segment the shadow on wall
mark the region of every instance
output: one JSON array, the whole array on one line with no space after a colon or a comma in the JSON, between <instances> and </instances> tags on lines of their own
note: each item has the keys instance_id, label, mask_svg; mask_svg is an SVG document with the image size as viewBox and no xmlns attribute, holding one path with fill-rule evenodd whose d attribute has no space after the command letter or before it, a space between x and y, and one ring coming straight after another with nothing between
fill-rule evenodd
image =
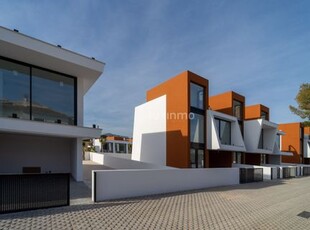
<instances>
[{"instance_id":1,"label":"shadow on wall","mask_svg":"<svg viewBox=\"0 0 310 230\"><path fill-rule=\"evenodd\" d=\"M166 166L182 168L187 168L189 165L189 141L187 136L182 135L181 131L178 130L174 131L162 132L152 133L148 133L142 134L141 140L141 144L140 161Z\"/></svg>"},{"instance_id":2,"label":"shadow on wall","mask_svg":"<svg viewBox=\"0 0 310 230\"><path fill-rule=\"evenodd\" d=\"M146 133L142 134L141 139L140 160L141 161L159 165L166 166L166 132L158 132L156 133Z\"/></svg>"},{"instance_id":3,"label":"shadow on wall","mask_svg":"<svg viewBox=\"0 0 310 230\"><path fill-rule=\"evenodd\" d=\"M283 151L286 152L292 152L293 154L293 156L282 156L282 161L286 163L300 163L300 156L297 151L295 147L293 145L289 145L288 147L288 151Z\"/></svg>"}]
</instances>

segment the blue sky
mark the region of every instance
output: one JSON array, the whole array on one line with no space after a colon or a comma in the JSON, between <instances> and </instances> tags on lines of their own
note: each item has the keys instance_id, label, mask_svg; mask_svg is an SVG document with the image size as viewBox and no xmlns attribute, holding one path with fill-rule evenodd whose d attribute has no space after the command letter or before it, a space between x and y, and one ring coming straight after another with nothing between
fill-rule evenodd
<instances>
[{"instance_id":1,"label":"blue sky","mask_svg":"<svg viewBox=\"0 0 310 230\"><path fill-rule=\"evenodd\" d=\"M95 84L85 97L85 124L90 125L94 123L99 124L103 131L132 136L134 107L145 102L145 94L147 90L185 70L189 70L210 80L210 96L232 90L245 96L247 105L261 103L271 108L271 120L278 123L300 121L300 119L289 111L288 106L297 104L294 99L301 83L310 82L310 1L264 0L239 1L171 0L112 0L98 1L74 0L70 1L60 0L51 1L33 0L0 0L0 25L9 28L16 28L21 32L53 44L60 44L65 48L93 57L106 63L104 74Z\"/></svg>"}]
</instances>

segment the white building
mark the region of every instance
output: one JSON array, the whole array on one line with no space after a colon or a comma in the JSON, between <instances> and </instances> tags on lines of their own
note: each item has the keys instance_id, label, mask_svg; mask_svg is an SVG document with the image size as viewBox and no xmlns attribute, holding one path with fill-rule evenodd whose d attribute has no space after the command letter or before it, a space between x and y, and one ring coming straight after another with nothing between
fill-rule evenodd
<instances>
[{"instance_id":1,"label":"white building","mask_svg":"<svg viewBox=\"0 0 310 230\"><path fill-rule=\"evenodd\" d=\"M83 127L83 97L103 72L104 63L62 48L5 28L0 27L0 173L20 173L27 167L39 168L41 172L70 172L76 181L82 181L82 139L100 137L101 129Z\"/></svg>"}]
</instances>

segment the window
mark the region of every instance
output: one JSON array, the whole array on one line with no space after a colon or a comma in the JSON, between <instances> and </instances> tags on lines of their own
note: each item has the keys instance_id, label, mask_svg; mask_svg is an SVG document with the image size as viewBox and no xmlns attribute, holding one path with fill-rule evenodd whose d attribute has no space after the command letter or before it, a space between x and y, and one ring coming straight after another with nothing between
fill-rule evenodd
<instances>
[{"instance_id":1,"label":"window","mask_svg":"<svg viewBox=\"0 0 310 230\"><path fill-rule=\"evenodd\" d=\"M239 101L235 100L233 100L233 115L236 117L238 118L236 119L243 120L243 103Z\"/></svg>"},{"instance_id":2,"label":"window","mask_svg":"<svg viewBox=\"0 0 310 230\"><path fill-rule=\"evenodd\" d=\"M244 132L243 131L243 121L239 120L238 119L238 123L241 133L242 137L243 135Z\"/></svg>"},{"instance_id":3,"label":"window","mask_svg":"<svg viewBox=\"0 0 310 230\"><path fill-rule=\"evenodd\" d=\"M264 112L265 111L261 111L261 119L268 120L268 113Z\"/></svg>"},{"instance_id":4,"label":"window","mask_svg":"<svg viewBox=\"0 0 310 230\"><path fill-rule=\"evenodd\" d=\"M103 152L113 153L114 152L113 147L113 143L109 142L106 142L103 146Z\"/></svg>"},{"instance_id":5,"label":"window","mask_svg":"<svg viewBox=\"0 0 310 230\"><path fill-rule=\"evenodd\" d=\"M281 151L280 140L281 136L278 134L276 136L276 144Z\"/></svg>"},{"instance_id":6,"label":"window","mask_svg":"<svg viewBox=\"0 0 310 230\"><path fill-rule=\"evenodd\" d=\"M215 125L216 125L219 136L221 143L227 145L231 145L231 123L228 121L223 120L221 119L215 118Z\"/></svg>"},{"instance_id":7,"label":"window","mask_svg":"<svg viewBox=\"0 0 310 230\"><path fill-rule=\"evenodd\" d=\"M205 143L204 136L204 121L205 117L202 115L198 114L194 114L193 118L190 121L190 141L196 143Z\"/></svg>"},{"instance_id":8,"label":"window","mask_svg":"<svg viewBox=\"0 0 310 230\"><path fill-rule=\"evenodd\" d=\"M0 59L0 116L5 117L10 117L31 120L65 124L72 125L76 125L76 78L46 70L40 69L30 65L17 63L6 59Z\"/></svg>"},{"instance_id":9,"label":"window","mask_svg":"<svg viewBox=\"0 0 310 230\"><path fill-rule=\"evenodd\" d=\"M30 119L30 69L29 67L7 61L0 59L0 117L10 117L24 119Z\"/></svg>"},{"instance_id":10,"label":"window","mask_svg":"<svg viewBox=\"0 0 310 230\"><path fill-rule=\"evenodd\" d=\"M193 83L190 83L190 102L191 107L192 107L204 110L204 89L203 87Z\"/></svg>"},{"instance_id":11,"label":"window","mask_svg":"<svg viewBox=\"0 0 310 230\"><path fill-rule=\"evenodd\" d=\"M265 130L261 129L260 140L259 138L258 148L260 149L264 149L264 131Z\"/></svg>"},{"instance_id":12,"label":"window","mask_svg":"<svg viewBox=\"0 0 310 230\"><path fill-rule=\"evenodd\" d=\"M204 150L200 149L195 149L191 148L190 151L190 160L191 168L204 168Z\"/></svg>"},{"instance_id":13,"label":"window","mask_svg":"<svg viewBox=\"0 0 310 230\"><path fill-rule=\"evenodd\" d=\"M115 143L115 152L118 153L126 153L127 152L126 149L126 144L120 143Z\"/></svg>"},{"instance_id":14,"label":"window","mask_svg":"<svg viewBox=\"0 0 310 230\"><path fill-rule=\"evenodd\" d=\"M75 109L74 96L75 82L73 78L66 77L59 74L52 73L44 70L33 68L32 71L32 120L44 121L48 122L57 123L61 123L65 124L74 125L74 119Z\"/></svg>"}]
</instances>

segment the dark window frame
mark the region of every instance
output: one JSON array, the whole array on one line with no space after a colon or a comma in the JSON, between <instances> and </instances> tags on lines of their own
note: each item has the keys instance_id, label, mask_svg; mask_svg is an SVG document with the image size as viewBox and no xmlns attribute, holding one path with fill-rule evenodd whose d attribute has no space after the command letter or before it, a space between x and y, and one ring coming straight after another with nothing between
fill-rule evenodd
<instances>
[{"instance_id":1,"label":"dark window frame","mask_svg":"<svg viewBox=\"0 0 310 230\"><path fill-rule=\"evenodd\" d=\"M52 73L60 75L64 77L66 77L70 78L74 80L74 126L78 125L77 124L77 77L76 77L66 74L56 71L42 67L34 65L24 62L1 56L0 55L0 60L2 60L10 62L24 66L28 67L30 70L30 77L29 75L30 87L29 91L30 99L30 121L32 118L32 69L34 68Z\"/></svg>"}]
</instances>

